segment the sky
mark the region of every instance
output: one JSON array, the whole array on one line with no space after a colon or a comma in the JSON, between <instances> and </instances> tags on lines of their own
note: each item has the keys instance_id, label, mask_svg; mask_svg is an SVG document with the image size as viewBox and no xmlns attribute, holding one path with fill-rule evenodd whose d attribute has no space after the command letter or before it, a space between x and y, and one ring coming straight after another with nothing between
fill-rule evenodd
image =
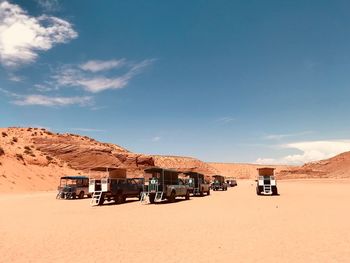
<instances>
[{"instance_id":1,"label":"sky","mask_svg":"<svg viewBox=\"0 0 350 263\"><path fill-rule=\"evenodd\" d=\"M115 143L138 153L190 156L213 162L250 162L266 164L301 164L330 157L350 149L350 28L350 1L334 0L286 1L184 0L172 1L156 0L140 1L103 0L18 0L8 1L0 0L0 127L18 126L44 127L56 132L83 134L105 142Z\"/></svg>"}]
</instances>

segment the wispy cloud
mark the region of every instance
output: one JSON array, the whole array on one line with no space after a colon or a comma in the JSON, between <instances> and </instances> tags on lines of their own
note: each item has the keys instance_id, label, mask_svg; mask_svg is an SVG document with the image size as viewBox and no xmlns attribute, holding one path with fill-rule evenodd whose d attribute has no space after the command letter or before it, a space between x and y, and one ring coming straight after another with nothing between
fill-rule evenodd
<instances>
[{"instance_id":1,"label":"wispy cloud","mask_svg":"<svg viewBox=\"0 0 350 263\"><path fill-rule=\"evenodd\" d=\"M48 96L38 95L32 94L34 95L29 95L21 96L21 98L13 101L14 104L22 106L31 106L35 105L44 106L66 106L70 105L87 106L92 104L92 97L87 96L71 97L54 97Z\"/></svg>"},{"instance_id":2,"label":"wispy cloud","mask_svg":"<svg viewBox=\"0 0 350 263\"><path fill-rule=\"evenodd\" d=\"M118 60L109 60L105 61L99 60L91 60L82 64L79 66L82 70L87 71L95 72L104 71L123 66L125 63L125 59L122 59Z\"/></svg>"},{"instance_id":3,"label":"wispy cloud","mask_svg":"<svg viewBox=\"0 0 350 263\"><path fill-rule=\"evenodd\" d=\"M286 138L293 137L301 136L313 133L312 131L304 131L302 132L295 133L283 134L272 134L264 136L263 139L272 140L281 140Z\"/></svg>"},{"instance_id":4,"label":"wispy cloud","mask_svg":"<svg viewBox=\"0 0 350 263\"><path fill-rule=\"evenodd\" d=\"M300 153L288 155L280 158L260 158L256 160L256 163L265 164L291 164L298 165L306 163L320 160L330 158L336 155L350 150L350 140L326 140L324 141L312 141L298 142L281 145L279 146L286 149L291 149L300 151Z\"/></svg>"},{"instance_id":5,"label":"wispy cloud","mask_svg":"<svg viewBox=\"0 0 350 263\"><path fill-rule=\"evenodd\" d=\"M42 106L47 106L51 107L56 106L67 106L71 105L84 106L89 106L93 104L93 98L90 96L77 96L73 97L53 96L47 96L35 94L23 95L17 94L4 89L0 88L0 91L9 97L13 98L12 103L16 105L23 106L35 106L33 105Z\"/></svg>"},{"instance_id":6,"label":"wispy cloud","mask_svg":"<svg viewBox=\"0 0 350 263\"><path fill-rule=\"evenodd\" d=\"M57 11L61 8L60 7L58 0L36 0L36 1L39 5L41 7L46 11L49 12Z\"/></svg>"},{"instance_id":7,"label":"wispy cloud","mask_svg":"<svg viewBox=\"0 0 350 263\"><path fill-rule=\"evenodd\" d=\"M126 63L125 60L121 60L99 61L97 64L96 61L90 61L78 66L66 66L59 70L53 77L54 80L57 85L63 87L79 87L88 92L95 93L110 89L120 89L126 87L131 79L136 75L142 72L142 70L153 63L154 59L148 59L137 63ZM124 70L127 70L122 74L115 73L111 77L109 70L116 67L117 62L124 66ZM91 72L97 72L100 74L92 74Z\"/></svg>"},{"instance_id":8,"label":"wispy cloud","mask_svg":"<svg viewBox=\"0 0 350 263\"><path fill-rule=\"evenodd\" d=\"M56 43L65 43L78 36L77 32L73 29L72 24L62 19L56 17L44 15L37 17L30 16L28 13L19 6L3 0L0 4L0 63L7 67L14 67L35 61L38 56L38 51L45 51L51 49Z\"/></svg>"},{"instance_id":9,"label":"wispy cloud","mask_svg":"<svg viewBox=\"0 0 350 263\"><path fill-rule=\"evenodd\" d=\"M10 75L9 73L9 80L13 81L14 82L19 82L23 81L23 78L17 75L11 73Z\"/></svg>"},{"instance_id":10,"label":"wispy cloud","mask_svg":"<svg viewBox=\"0 0 350 263\"><path fill-rule=\"evenodd\" d=\"M218 119L215 121L221 123L227 124L225 123L230 123L236 120L236 118L230 117L222 117Z\"/></svg>"},{"instance_id":11,"label":"wispy cloud","mask_svg":"<svg viewBox=\"0 0 350 263\"><path fill-rule=\"evenodd\" d=\"M157 142L161 140L161 137L160 136L156 136L151 139L153 143L154 142Z\"/></svg>"}]
</instances>

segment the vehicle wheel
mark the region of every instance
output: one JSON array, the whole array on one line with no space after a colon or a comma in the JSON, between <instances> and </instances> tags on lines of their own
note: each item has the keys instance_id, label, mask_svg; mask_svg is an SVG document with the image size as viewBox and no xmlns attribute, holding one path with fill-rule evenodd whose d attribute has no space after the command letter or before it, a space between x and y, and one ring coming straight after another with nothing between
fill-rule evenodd
<instances>
[{"instance_id":1,"label":"vehicle wheel","mask_svg":"<svg viewBox=\"0 0 350 263\"><path fill-rule=\"evenodd\" d=\"M142 191L140 191L138 196L138 200L141 201L142 193Z\"/></svg>"},{"instance_id":2,"label":"vehicle wheel","mask_svg":"<svg viewBox=\"0 0 350 263\"><path fill-rule=\"evenodd\" d=\"M201 198L202 197L204 196L203 189L201 189L200 194Z\"/></svg>"},{"instance_id":3,"label":"vehicle wheel","mask_svg":"<svg viewBox=\"0 0 350 263\"><path fill-rule=\"evenodd\" d=\"M123 203L123 195L120 193L121 194L117 194L115 197L115 201L118 205L119 204Z\"/></svg>"},{"instance_id":4,"label":"vehicle wheel","mask_svg":"<svg viewBox=\"0 0 350 263\"><path fill-rule=\"evenodd\" d=\"M257 195L261 195L261 193L259 187L256 187L256 191Z\"/></svg>"},{"instance_id":5,"label":"vehicle wheel","mask_svg":"<svg viewBox=\"0 0 350 263\"><path fill-rule=\"evenodd\" d=\"M84 197L84 191L81 191L78 196L79 199L83 199Z\"/></svg>"},{"instance_id":6,"label":"vehicle wheel","mask_svg":"<svg viewBox=\"0 0 350 263\"><path fill-rule=\"evenodd\" d=\"M122 203L125 203L126 201L126 197L127 199L126 195L122 195Z\"/></svg>"},{"instance_id":7,"label":"vehicle wheel","mask_svg":"<svg viewBox=\"0 0 350 263\"><path fill-rule=\"evenodd\" d=\"M172 203L175 201L175 191L172 191L168 199L169 202Z\"/></svg>"},{"instance_id":8,"label":"vehicle wheel","mask_svg":"<svg viewBox=\"0 0 350 263\"><path fill-rule=\"evenodd\" d=\"M63 193L61 193L60 196L61 199L65 199L65 194Z\"/></svg>"},{"instance_id":9,"label":"vehicle wheel","mask_svg":"<svg viewBox=\"0 0 350 263\"><path fill-rule=\"evenodd\" d=\"M208 189L207 194L208 195L210 195L210 189Z\"/></svg>"},{"instance_id":10,"label":"vehicle wheel","mask_svg":"<svg viewBox=\"0 0 350 263\"><path fill-rule=\"evenodd\" d=\"M149 200L151 204L154 204L155 202L155 194L150 194L149 196Z\"/></svg>"},{"instance_id":11,"label":"vehicle wheel","mask_svg":"<svg viewBox=\"0 0 350 263\"><path fill-rule=\"evenodd\" d=\"M90 198L93 196L90 194L88 194L87 197Z\"/></svg>"},{"instance_id":12,"label":"vehicle wheel","mask_svg":"<svg viewBox=\"0 0 350 263\"><path fill-rule=\"evenodd\" d=\"M102 194L100 199L98 203L98 205L103 205L103 204L105 200L105 196L106 195Z\"/></svg>"},{"instance_id":13,"label":"vehicle wheel","mask_svg":"<svg viewBox=\"0 0 350 263\"><path fill-rule=\"evenodd\" d=\"M190 198L190 194L188 190L185 197L185 200L189 200ZM202 194L203 194L203 193L202 192Z\"/></svg>"},{"instance_id":14,"label":"vehicle wheel","mask_svg":"<svg viewBox=\"0 0 350 263\"><path fill-rule=\"evenodd\" d=\"M275 186L273 187L272 188L272 195L278 195L277 187Z\"/></svg>"},{"instance_id":15,"label":"vehicle wheel","mask_svg":"<svg viewBox=\"0 0 350 263\"><path fill-rule=\"evenodd\" d=\"M76 199L76 193L73 193L72 195L72 199Z\"/></svg>"}]
</instances>

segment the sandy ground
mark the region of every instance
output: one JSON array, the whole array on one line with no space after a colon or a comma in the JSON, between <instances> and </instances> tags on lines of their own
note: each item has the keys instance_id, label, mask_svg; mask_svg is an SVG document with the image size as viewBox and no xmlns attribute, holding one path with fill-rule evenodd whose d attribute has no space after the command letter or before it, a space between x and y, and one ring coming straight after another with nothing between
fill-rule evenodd
<instances>
[{"instance_id":1,"label":"sandy ground","mask_svg":"<svg viewBox=\"0 0 350 263\"><path fill-rule=\"evenodd\" d=\"M142 205L135 200L121 205L105 205L101 207L90 207L88 199L68 201L55 199L55 192L0 195L0 262L166 262L326 262L350 262L350 181L314 181L279 181L280 196L272 197L256 196L253 181L239 181L238 187L232 188L225 192L213 192L210 197L197 197L187 201L180 201L173 204Z\"/></svg>"}]
</instances>

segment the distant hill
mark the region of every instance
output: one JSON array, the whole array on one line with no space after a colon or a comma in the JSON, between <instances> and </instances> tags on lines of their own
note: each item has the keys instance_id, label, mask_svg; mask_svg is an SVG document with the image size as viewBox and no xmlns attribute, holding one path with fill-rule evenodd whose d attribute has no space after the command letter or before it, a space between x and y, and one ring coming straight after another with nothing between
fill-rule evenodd
<instances>
[{"instance_id":1,"label":"distant hill","mask_svg":"<svg viewBox=\"0 0 350 263\"><path fill-rule=\"evenodd\" d=\"M133 153L122 147L114 144L100 142L88 137L69 133L63 134L54 133L42 128L0 128L0 192L16 192L50 190L56 189L60 176L77 174L97 176L89 173L90 168L103 166L127 168L129 177L137 177L142 176L144 167L157 166L179 170L195 170L203 173L208 177L214 174L250 179L255 178L257 173L256 169L265 165L230 163L207 163L192 157L155 155L148 155L137 153ZM350 151L329 159L304 165L300 167L273 165L268 167L275 167L278 179L305 178L350 178Z\"/></svg>"},{"instance_id":2,"label":"distant hill","mask_svg":"<svg viewBox=\"0 0 350 263\"><path fill-rule=\"evenodd\" d=\"M257 175L257 168L267 167L271 167L276 168L276 174L278 175L280 171L293 168L291 167L293 166L279 165L262 165L252 164L232 163L207 163L210 165L218 171L218 173L228 177L235 177L239 179L254 179Z\"/></svg>"},{"instance_id":3,"label":"distant hill","mask_svg":"<svg viewBox=\"0 0 350 263\"><path fill-rule=\"evenodd\" d=\"M334 157L328 159L315 162L308 163L300 167L296 167L280 171L280 177L285 178L332 178L337 179L346 178L350 178L350 152L345 152Z\"/></svg>"}]
</instances>

